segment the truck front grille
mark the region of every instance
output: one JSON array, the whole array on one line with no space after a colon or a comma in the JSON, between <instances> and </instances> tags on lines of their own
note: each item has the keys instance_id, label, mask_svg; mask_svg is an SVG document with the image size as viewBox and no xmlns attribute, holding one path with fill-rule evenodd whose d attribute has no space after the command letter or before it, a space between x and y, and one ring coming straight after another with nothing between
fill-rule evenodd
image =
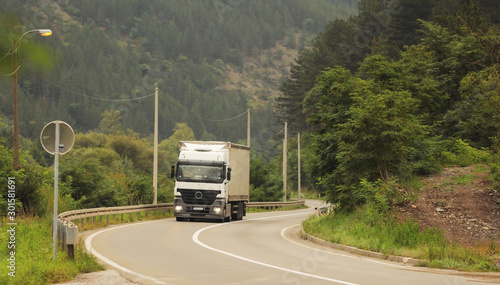
<instances>
[{"instance_id":1,"label":"truck front grille","mask_svg":"<svg viewBox=\"0 0 500 285\"><path fill-rule=\"evenodd\" d=\"M178 192L181 193L182 199L185 204L209 205L212 205L215 200L217 195L221 193L221 191L217 190L207 190L185 189L178 189Z\"/></svg>"}]
</instances>

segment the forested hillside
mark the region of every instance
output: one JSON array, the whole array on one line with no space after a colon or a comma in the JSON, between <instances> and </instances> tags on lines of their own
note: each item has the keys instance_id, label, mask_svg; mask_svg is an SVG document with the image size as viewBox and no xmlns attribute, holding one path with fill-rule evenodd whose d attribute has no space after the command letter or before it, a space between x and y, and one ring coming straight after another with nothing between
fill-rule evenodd
<instances>
[{"instance_id":1,"label":"forested hillside","mask_svg":"<svg viewBox=\"0 0 500 285\"><path fill-rule=\"evenodd\" d=\"M359 16L331 21L314 40L311 47L301 50L293 63L290 74L282 85L282 93L276 102L276 117L289 123L291 136L300 131L302 135L302 185L312 186L323 193L326 201L331 203L333 211L328 215L307 220L303 225L304 231L328 241L380 252L385 256L395 254L420 258L420 264L432 267L480 271L499 271L500 233L496 227L488 224L497 221L500 204L500 167L498 163L500 144L500 75L500 6L497 0L399 0L395 1L363 0L359 4ZM479 234L471 223L480 220L484 233ZM442 184L435 178L445 176L452 171L456 177L446 177ZM476 184L471 182L482 174L489 177ZM296 162L290 159L289 168L296 172ZM456 217L466 217L464 224ZM456 228L463 230L458 236Z\"/></svg>"},{"instance_id":2,"label":"forested hillside","mask_svg":"<svg viewBox=\"0 0 500 285\"><path fill-rule=\"evenodd\" d=\"M276 153L280 153L283 126L274 124L273 107L281 82L287 77L291 61L331 20L356 14L358 0L346 1L342 0L212 1L142 1L136 0L118 1L6 0L0 6L0 71L5 75L0 82L0 182L7 177L16 177L20 209L43 217L51 207L53 178L52 157L42 150L39 139L43 125L54 120L63 120L70 124L77 134L74 148L60 159L60 211L82 208L152 203L152 187L154 92L156 86L159 90L159 161L158 202L172 202L173 185L168 176L170 165L175 162L179 140L223 140L246 143L246 110L250 109L252 116L252 201L281 200L281 173ZM12 113L13 98L12 73L18 71L19 129L21 136L20 171L12 168ZM40 28L50 28L54 33L49 37L41 37L33 33L26 34L20 43L18 69L14 67L12 50L14 43L24 32Z\"/></svg>"},{"instance_id":3,"label":"forested hillside","mask_svg":"<svg viewBox=\"0 0 500 285\"><path fill-rule=\"evenodd\" d=\"M412 0L387 1L377 0L363 0L359 6L359 15L351 18L334 20L314 39L312 47L302 50L293 64L290 75L282 86L282 94L277 100L276 115L289 123L294 132L302 131L308 134L306 172L312 181L328 195L328 200L347 210L372 201L383 209L409 197L399 187L406 188L415 176L437 172L441 165L486 162L483 151L490 150L494 158L499 148L499 99L500 33L499 6L497 1L458 0L454 1Z\"/></svg>"},{"instance_id":4,"label":"forested hillside","mask_svg":"<svg viewBox=\"0 0 500 285\"><path fill-rule=\"evenodd\" d=\"M331 1L327 0L297 1L99 1L7 1L3 2L0 12L4 13L0 53L5 55L10 48L13 38L19 37L24 31L37 28L51 28L54 34L47 38L27 36L19 52L22 68L19 72L20 100L19 106L21 135L28 138L36 138L44 124L55 119L65 120L79 132L98 130L104 111L119 111L122 130L130 129L142 136L149 136L153 131L154 99L151 95L156 85L160 91L160 139L169 138L176 123L185 122L193 129L197 139L210 139L238 141L246 138L246 122L244 116L240 120L224 121L251 109L255 117L259 117L265 131L269 131L266 122L272 118L272 104L256 104L262 100L269 101L269 97L279 86L279 79L286 77L289 63L282 62L283 50L274 53L269 50L281 42L288 50L297 52L331 20L355 13L357 1ZM0 92L0 112L7 121L12 117L12 85L10 80L2 80ZM37 69L30 58L30 42L51 47L45 54L50 58L50 64ZM244 88L246 82L231 82L227 70L250 73L258 87L250 95ZM267 73L254 67L255 59L264 56L266 63L256 62L273 68L283 75L272 82ZM6 75L12 72L11 58L5 58L2 70ZM7 21L6 13L15 18ZM260 130L255 129L255 138Z\"/></svg>"},{"instance_id":5,"label":"forested hillside","mask_svg":"<svg viewBox=\"0 0 500 285\"><path fill-rule=\"evenodd\" d=\"M140 179L150 175L151 143L154 86L160 89L160 139L163 145L162 172L172 163L176 138L212 139L244 142L246 135L246 116L240 116L249 108L252 112L252 147L256 156L274 147L274 153L252 159L255 174L265 169L265 177L253 176L254 197L264 200L279 196L280 178L280 140L272 136L282 134L282 122L288 121L290 127L289 168L289 187L296 189L297 173L296 131L303 132L302 184L309 188L317 188L327 194L330 201L351 208L372 199L356 191L361 181L391 186L408 183L414 176L438 171L443 164L456 160L457 153L483 147L494 155L498 147L498 118L497 114L499 47L499 8L495 1L451 0L447 1L425 0L370 0L354 1L296 1L149 1L103 1L97 4L92 1L7 1L2 9L12 15L3 17L1 49L6 54L12 43L10 39L40 25L52 28L55 34L48 38L31 36L22 42L19 73L21 134L28 139L22 141L22 147L42 165L50 165L50 159L41 152L37 139L43 124L54 119L63 119L73 126L83 141L67 159L80 167L65 169L69 192L76 194L78 173L85 184L94 173L125 175L125 182L110 175L93 180L102 183L116 183L113 189L125 189L127 199L113 200L108 204L137 203L149 200L133 191L147 193L148 181ZM3 115L0 130L6 149L11 148L11 82L2 81L0 111ZM3 57L1 67L5 75L12 71L10 57ZM83 204L92 205L87 195L71 195ZM277 87L282 79L281 92L273 105ZM101 189L102 185L87 185L85 189ZM296 56L288 72L288 59ZM273 113L280 122L273 127ZM389 205L394 197L382 197ZM168 180L161 187L168 193Z\"/></svg>"},{"instance_id":6,"label":"forested hillside","mask_svg":"<svg viewBox=\"0 0 500 285\"><path fill-rule=\"evenodd\" d=\"M487 228L490 245L479 246L477 252L485 258L479 263L466 250L448 251L449 243L437 229L431 229L430 234L440 242L427 248L422 224L398 217L398 210L423 211L415 202L422 191L421 177L439 172L445 167L478 165L482 172L490 172L489 182L476 191L489 207L485 212L498 212L500 180L500 6L497 0L110 0L5 0L0 7L0 71L4 75L0 81L0 185L7 185L7 177L16 177L17 207L21 212L48 217L52 204L53 169L51 156L42 151L38 139L43 125L55 119L67 121L77 132L74 149L61 158L59 210L152 203L154 89L158 86L160 95L158 202L172 202L173 182L168 176L170 164L175 162L179 140L224 140L246 144L246 110L252 113L250 201L275 201L283 199L282 150L284 123L288 123L288 198L298 186L299 164L297 134L301 134L301 189L308 195L325 197L335 210L334 214L317 218L319 231L353 231L364 243L373 245L383 252L399 245L424 251L422 257L436 263L438 267L473 270L498 270L499 231ZM16 69L18 73L21 149L21 170L14 169L12 145L12 74ZM13 66L12 45L24 32L40 28L51 28L52 37L40 37L32 33L23 38L19 50L19 66ZM450 205L445 198L429 207L433 216L444 214ZM6 190L0 196L0 212L7 210ZM454 196L458 213L465 209L460 196ZM452 187L441 187L446 191L456 195ZM389 242L377 247L375 240Z\"/></svg>"}]
</instances>

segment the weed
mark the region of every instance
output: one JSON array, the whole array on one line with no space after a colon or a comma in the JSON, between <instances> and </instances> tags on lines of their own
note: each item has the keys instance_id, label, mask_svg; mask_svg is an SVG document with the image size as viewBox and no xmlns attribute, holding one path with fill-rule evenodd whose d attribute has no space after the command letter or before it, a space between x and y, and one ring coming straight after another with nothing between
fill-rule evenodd
<instances>
[{"instance_id":1,"label":"weed","mask_svg":"<svg viewBox=\"0 0 500 285\"><path fill-rule=\"evenodd\" d=\"M6 260L10 254L10 250L15 251L15 278L7 274L12 271L6 266L0 267L0 284L51 284L58 283L70 280L75 276L81 272L89 272L103 270L103 267L98 263L94 257L88 254L78 245L75 249L75 258L78 262L68 259L67 254L62 251L58 250L56 260L53 260L52 227L52 223L50 218L39 218L35 217L25 218L17 218L15 241L15 248L9 250L5 247L1 249L2 260ZM3 217L1 233L6 233L7 228L7 219ZM0 243L6 245L8 237L4 234L0 235Z\"/></svg>"},{"instance_id":2,"label":"weed","mask_svg":"<svg viewBox=\"0 0 500 285\"><path fill-rule=\"evenodd\" d=\"M450 179L441 185L443 187L445 187L451 185L467 185L472 183L477 176L478 175L470 174L466 174L468 175L463 175L455 176Z\"/></svg>"},{"instance_id":3,"label":"weed","mask_svg":"<svg viewBox=\"0 0 500 285\"><path fill-rule=\"evenodd\" d=\"M490 169L490 167L488 165L484 164L476 164L472 170L472 172L477 173L485 173L489 171Z\"/></svg>"},{"instance_id":4,"label":"weed","mask_svg":"<svg viewBox=\"0 0 500 285\"><path fill-rule=\"evenodd\" d=\"M483 248L469 248L460 246L446 240L441 230L434 228L421 230L418 223L413 220L400 221L390 214L385 214L370 210L367 204L351 213L339 212L317 218L312 216L302 224L305 232L331 242L343 244L369 250L380 252L387 255L396 255L413 257L421 260L418 266L423 266L472 271L499 271L494 266L494 257L498 252L498 245L494 244Z\"/></svg>"}]
</instances>

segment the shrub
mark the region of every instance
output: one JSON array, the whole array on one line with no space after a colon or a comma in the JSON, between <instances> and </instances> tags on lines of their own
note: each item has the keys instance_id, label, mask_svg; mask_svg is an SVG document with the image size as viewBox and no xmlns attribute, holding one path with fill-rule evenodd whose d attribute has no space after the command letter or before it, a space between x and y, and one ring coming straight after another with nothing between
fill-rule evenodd
<instances>
[{"instance_id":1,"label":"shrub","mask_svg":"<svg viewBox=\"0 0 500 285\"><path fill-rule=\"evenodd\" d=\"M492 159L492 155L488 151L484 150L477 149L471 146L466 142L458 138L451 146L448 151L443 151L441 156L441 160L443 164L453 165L466 166L479 163L489 163Z\"/></svg>"}]
</instances>

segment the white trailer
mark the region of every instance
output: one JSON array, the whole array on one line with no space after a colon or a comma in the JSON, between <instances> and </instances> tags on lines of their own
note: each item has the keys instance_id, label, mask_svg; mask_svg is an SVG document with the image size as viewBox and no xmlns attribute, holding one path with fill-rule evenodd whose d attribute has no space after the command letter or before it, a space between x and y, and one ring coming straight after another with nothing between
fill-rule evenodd
<instances>
[{"instance_id":1,"label":"white trailer","mask_svg":"<svg viewBox=\"0 0 500 285\"><path fill-rule=\"evenodd\" d=\"M172 166L171 175L175 178L174 197L174 215L177 221L181 221L189 219L213 219L222 221L241 220L246 214L246 204L249 200L250 154L250 148L246 146L227 142L205 141L181 141L178 162Z\"/></svg>"}]
</instances>

